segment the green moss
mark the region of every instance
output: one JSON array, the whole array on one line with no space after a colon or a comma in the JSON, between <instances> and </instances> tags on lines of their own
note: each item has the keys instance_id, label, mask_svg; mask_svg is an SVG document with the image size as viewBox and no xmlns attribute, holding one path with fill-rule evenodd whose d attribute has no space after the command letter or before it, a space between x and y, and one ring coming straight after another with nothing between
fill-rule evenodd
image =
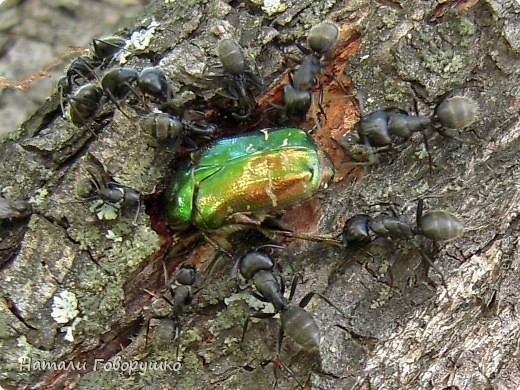
<instances>
[{"instance_id":1,"label":"green moss","mask_svg":"<svg viewBox=\"0 0 520 390\"><path fill-rule=\"evenodd\" d=\"M490 50L488 53L488 54L492 60L496 62L500 57L500 52L497 50Z\"/></svg>"},{"instance_id":2,"label":"green moss","mask_svg":"<svg viewBox=\"0 0 520 390\"><path fill-rule=\"evenodd\" d=\"M3 358L2 363L2 369L0 375L0 379L6 379L11 377L11 373L16 373L16 381L29 380L34 374L34 370L26 369L20 369L22 363L26 365L38 364L40 362L52 362L52 354L50 351L46 351L36 348L28 341L26 335L18 336L18 339L14 340L16 349L11 346L6 350L7 345L2 343Z\"/></svg>"},{"instance_id":3,"label":"green moss","mask_svg":"<svg viewBox=\"0 0 520 390\"><path fill-rule=\"evenodd\" d=\"M191 352L184 356L182 363L185 371L189 371L191 372L195 371L200 371L203 369L203 365L201 360L195 353Z\"/></svg>"},{"instance_id":4,"label":"green moss","mask_svg":"<svg viewBox=\"0 0 520 390\"><path fill-rule=\"evenodd\" d=\"M111 246L106 249L103 257L107 257L104 263L112 273L119 274L127 274L132 271L147 257L158 251L160 247L159 239L156 232L146 225L140 225L135 228L131 228L126 221L119 221L115 226L104 234L105 238L109 238L108 242L111 242Z\"/></svg>"},{"instance_id":5,"label":"green moss","mask_svg":"<svg viewBox=\"0 0 520 390\"><path fill-rule=\"evenodd\" d=\"M390 263L389 265L388 261L383 261L379 267L378 270L378 274L379 272L380 277L384 277L388 272L390 268Z\"/></svg>"},{"instance_id":6,"label":"green moss","mask_svg":"<svg viewBox=\"0 0 520 390\"><path fill-rule=\"evenodd\" d=\"M86 389L103 389L110 390L134 388L135 384L133 383L133 379L124 377L121 371L113 370L106 370L101 369L83 375L78 384L79 388Z\"/></svg>"},{"instance_id":7,"label":"green moss","mask_svg":"<svg viewBox=\"0 0 520 390\"><path fill-rule=\"evenodd\" d=\"M211 325L208 330L215 337L219 337L223 331L229 330L236 326L236 324L243 324L247 315L243 305L233 302L224 310L218 313L216 317L211 321Z\"/></svg>"},{"instance_id":8,"label":"green moss","mask_svg":"<svg viewBox=\"0 0 520 390\"><path fill-rule=\"evenodd\" d=\"M385 10L386 12L382 18L382 23L384 24L386 28L391 28L395 26L398 23L399 19L398 14L395 12L390 11L387 7Z\"/></svg>"},{"instance_id":9,"label":"green moss","mask_svg":"<svg viewBox=\"0 0 520 390\"><path fill-rule=\"evenodd\" d=\"M428 158L430 154L426 149L424 145L425 144L422 144L421 149L415 153L415 154L419 160L424 160Z\"/></svg>"},{"instance_id":10,"label":"green moss","mask_svg":"<svg viewBox=\"0 0 520 390\"><path fill-rule=\"evenodd\" d=\"M390 288L382 288L378 293L378 298L373 301L372 302L370 306L373 309L379 308L383 306L392 298L393 294L392 289Z\"/></svg>"},{"instance_id":11,"label":"green moss","mask_svg":"<svg viewBox=\"0 0 520 390\"><path fill-rule=\"evenodd\" d=\"M101 226L96 225L90 225L86 226L83 226L81 230L74 230L75 240L79 242L79 250L88 250L94 247L99 242L99 238L102 234Z\"/></svg>"},{"instance_id":12,"label":"green moss","mask_svg":"<svg viewBox=\"0 0 520 390\"><path fill-rule=\"evenodd\" d=\"M430 189L428 182L425 180L420 181L422 182L417 183L417 185L412 188L411 189L410 197L418 197L422 196L427 193Z\"/></svg>"},{"instance_id":13,"label":"green moss","mask_svg":"<svg viewBox=\"0 0 520 390\"><path fill-rule=\"evenodd\" d=\"M224 297L230 296L237 286L235 278L228 277L230 278L215 278L211 282L207 287L200 291L198 298L199 305L203 307L217 305L221 303Z\"/></svg>"},{"instance_id":14,"label":"green moss","mask_svg":"<svg viewBox=\"0 0 520 390\"><path fill-rule=\"evenodd\" d=\"M457 32L462 36L474 35L476 32L476 27L474 23L469 19L465 17L459 17L459 22L457 26Z\"/></svg>"},{"instance_id":15,"label":"green moss","mask_svg":"<svg viewBox=\"0 0 520 390\"><path fill-rule=\"evenodd\" d=\"M202 340L202 338L197 329L187 328L183 328L180 336L181 340L181 345L185 347L200 341Z\"/></svg>"},{"instance_id":16,"label":"green moss","mask_svg":"<svg viewBox=\"0 0 520 390\"><path fill-rule=\"evenodd\" d=\"M408 83L395 79L391 78L387 78L384 82L383 90L388 91L383 98L387 101L396 103L400 105L409 101L410 89Z\"/></svg>"}]
</instances>

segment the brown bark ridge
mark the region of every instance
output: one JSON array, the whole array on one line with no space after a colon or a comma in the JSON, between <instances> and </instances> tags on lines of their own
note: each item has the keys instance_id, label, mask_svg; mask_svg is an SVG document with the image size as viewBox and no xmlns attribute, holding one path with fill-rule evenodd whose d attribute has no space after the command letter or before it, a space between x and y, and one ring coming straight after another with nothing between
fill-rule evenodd
<instances>
[{"instance_id":1,"label":"brown bark ridge","mask_svg":"<svg viewBox=\"0 0 520 390\"><path fill-rule=\"evenodd\" d=\"M145 109L141 100L121 102L119 110L107 101L94 120L79 128L61 116L59 91L18 131L0 145L3 194L13 199L30 199L35 211L28 218L2 220L1 261L0 383L3 388L260 388L449 389L512 389L520 387L518 357L519 209L519 97L520 7L516 1L372 1L280 2L276 9L268 9L268 2L154 2L144 11L131 31L151 34L149 45L132 53L126 65L139 69L153 65L162 67L176 95L185 97L187 107L204 111L225 136L268 126L271 115L262 115L279 96L293 57L302 58L294 42L302 39L311 26L327 18L337 23L341 31L337 47L325 69L340 78L362 101L362 115L392 106L429 116L445 94L466 96L480 105L478 120L460 135L477 141L465 144L427 131L434 172L424 157L422 138L419 134L379 156L379 163L368 167L350 164L355 145L348 140L358 112L354 102L325 77L322 125L311 134L332 157L338 172L334 183L311 200L287 210L279 223L298 232L338 236L348 216L396 209L412 224L418 199L427 197L427 208L442 208L461 217L466 226L464 237L434 245L424 239L419 244L445 276L445 285L409 242L384 243L357 250L302 240L279 240L286 248L272 250L288 280L295 273L303 273L296 300L311 290L323 293L343 311L343 315L318 299L308 306L323 333L319 356L310 356L286 337L280 355L275 354L279 320L253 321L241 342L243 324L248 313L249 290L238 291L230 270L234 261L246 251L264 242L259 235L239 232L232 237L231 260L195 231L169 233L161 217L161 193L177 167L189 160L188 152L179 157L166 145L151 145L136 124ZM266 80L266 90L259 97L260 109L247 124L237 124L220 114L227 99L215 93L221 82L203 77L207 67L217 66L216 47L220 39L231 36L238 40ZM127 210L115 220L100 220L91 210L92 202L79 201L76 190L92 165L100 167L116 182L139 190L145 199L135 227L132 223L134 210ZM159 296L166 291L162 262L171 273L183 262L197 266L199 291L184 313L179 336L166 341L160 337L171 309ZM315 124L311 116L300 126L309 129ZM102 75L114 63L95 70Z\"/></svg>"}]
</instances>

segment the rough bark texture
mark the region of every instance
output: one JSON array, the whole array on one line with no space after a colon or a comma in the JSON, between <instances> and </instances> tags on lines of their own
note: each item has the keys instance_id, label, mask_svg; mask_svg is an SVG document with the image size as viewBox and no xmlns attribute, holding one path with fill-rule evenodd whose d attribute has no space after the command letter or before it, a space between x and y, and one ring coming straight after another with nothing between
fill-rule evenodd
<instances>
[{"instance_id":1,"label":"rough bark texture","mask_svg":"<svg viewBox=\"0 0 520 390\"><path fill-rule=\"evenodd\" d=\"M111 1L43 0L5 0L0 3L0 78L0 116L2 120L0 124L0 137L17 128L31 116L47 97L61 75L66 63L93 39L112 34L116 29L132 20L145 3L138 0ZM8 82L22 84L29 79L31 83L26 83L27 89L5 88L3 77Z\"/></svg>"},{"instance_id":2,"label":"rough bark texture","mask_svg":"<svg viewBox=\"0 0 520 390\"><path fill-rule=\"evenodd\" d=\"M445 275L446 287L434 270L428 269L409 242L372 246L366 251L298 240L284 241L285 249L274 251L288 279L293 272L305 273L296 299L311 291L320 291L343 310L344 317L322 301L309 306L323 333L319 359L306 353L286 339L279 357L275 354L278 320L254 322L240 345L249 290L236 294L236 284L230 273L233 261L221 254L200 235L183 232L172 235L161 220L160 194L178 163L167 146L150 147L136 125L139 114L129 104L124 113L106 108L106 114L80 129L61 117L58 92L17 133L1 144L1 180L11 198L31 198L37 212L23 220L3 221L0 246L2 262L0 328L1 386L55 388L271 388L295 388L298 382L319 389L353 388L404 389L430 388L513 389L520 385L518 358L519 208L520 198L518 153L520 148L519 94L520 6L514 1L421 2L404 0L392 2L344 1L283 3L287 8L270 15L254 2L238 3L187 1L180 3L156 2L145 10L135 30L148 27L153 19L160 23L147 50L130 58L128 64L138 69L157 63L166 73L177 95L192 89L198 98L186 105L205 110L221 104L223 98L215 94L216 81L204 81L204 67L217 65L216 44L225 35L238 39L267 81L269 99L277 100L287 69L285 56L302 56L294 46L318 20L333 19L342 30L335 55L327 68L355 90L363 103L362 114L393 106L412 111L416 100L419 112L428 116L446 93L468 96L480 105L479 119L472 127L479 141L465 144L428 132L434 171L430 172L419 134L381 157L379 164L368 167L348 165L355 146L348 138L357 113L355 105L326 77L322 128L314 132L317 142L330 153L339 172L333 185L311 201L286 211L282 223L295 231L339 235L345 219L355 214L383 212L391 202L412 224L418 197L440 196L427 201L428 208L443 208L462 217L467 227L463 237L435 247L425 240L421 244ZM77 203L76 186L86 175L86 157L101 164L117 182L138 189L146 198L146 209L133 227L131 213L114 221L98 220L86 203ZM170 308L162 299L154 299L145 291L164 292L163 260L170 272L184 262L198 266L200 291L185 314L182 331L176 342L159 340L160 319L151 321L155 328L146 338L148 318L168 315ZM66 341L63 326L51 314L55 301L65 291L79 300L71 341ZM269 126L268 119L258 115L253 123L238 126L214 114L223 135ZM262 242L256 235L239 234L232 238L234 259ZM31 358L31 363L72 362L82 369L61 366L54 370L21 369L19 358ZM141 362L143 370L131 372L121 369L122 362ZM208 268L215 258L222 258L210 276ZM178 360L181 367L155 365ZM299 125L311 129L312 119ZM115 366L100 366L112 358ZM280 360L292 371L277 367ZM263 111L269 106L261 99Z\"/></svg>"}]
</instances>

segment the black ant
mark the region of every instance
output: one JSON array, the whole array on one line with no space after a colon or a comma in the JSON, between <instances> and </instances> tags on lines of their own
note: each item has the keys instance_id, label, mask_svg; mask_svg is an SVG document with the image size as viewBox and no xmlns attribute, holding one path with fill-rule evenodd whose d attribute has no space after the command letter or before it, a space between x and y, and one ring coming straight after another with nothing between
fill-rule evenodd
<instances>
[{"instance_id":1,"label":"black ant","mask_svg":"<svg viewBox=\"0 0 520 390\"><path fill-rule=\"evenodd\" d=\"M137 205L137 210L133 222L135 226L140 209L140 193L134 189L122 185L111 181L108 182L103 178L99 181L94 172L87 168L90 178L83 179L78 183L77 194L82 199L96 201L92 208L99 219L115 219L120 209L125 206L133 206Z\"/></svg>"},{"instance_id":2,"label":"black ant","mask_svg":"<svg viewBox=\"0 0 520 390\"><path fill-rule=\"evenodd\" d=\"M238 260L237 266L241 276L247 281L252 280L257 292L252 292L253 296L262 301L270 303L275 307L275 313L256 312L249 315L243 326L242 343L245 337L250 318L270 318L279 313L281 324L276 351L280 352L283 338L285 333L303 349L308 352L319 354L320 338L320 331L312 315L303 309L314 296L318 296L341 313L340 309L327 298L318 292L311 292L304 296L298 305L292 305L291 301L295 293L298 278L294 276L288 300L284 297L285 285L282 275L278 280L274 273L274 263L270 256L265 253L256 250L248 253Z\"/></svg>"},{"instance_id":3,"label":"black ant","mask_svg":"<svg viewBox=\"0 0 520 390\"><path fill-rule=\"evenodd\" d=\"M243 121L248 119L257 103L253 90L262 90L264 86L264 82L262 78L249 69L242 49L238 43L231 39L222 39L218 45L217 52L224 72L220 74L210 75L209 78L223 78L226 87L225 92L218 93L232 101L231 116L238 121Z\"/></svg>"},{"instance_id":4,"label":"black ant","mask_svg":"<svg viewBox=\"0 0 520 390\"><path fill-rule=\"evenodd\" d=\"M433 262L423 251L415 241L415 236L420 235L430 239L435 242L454 239L461 236L464 231L464 224L455 216L447 211L439 210L433 210L423 213L424 202L421 198L418 203L416 214L416 229L409 224L398 217L386 214L380 214L374 217L364 214L359 214L354 216L347 220L344 226L342 234L342 240L345 246L358 246L367 244L376 237L405 240L411 242L419 252L421 256L440 276L444 285L446 285L443 274Z\"/></svg>"},{"instance_id":5,"label":"black ant","mask_svg":"<svg viewBox=\"0 0 520 390\"><path fill-rule=\"evenodd\" d=\"M462 96L455 96L444 100L436 107L434 116L410 115L403 110L395 109L389 109L377 111L362 117L356 125L357 133L359 137L359 142L371 150L375 147L381 147L385 148L391 146L393 142L392 136L407 139L415 132L422 132L431 126L440 134L445 137L457 140L461 142L468 142L448 133L445 129L461 129L466 127L473 123L477 116L478 112L478 105L471 100ZM426 149L429 150L428 144L424 133L422 133ZM372 156L371 162L376 162Z\"/></svg>"},{"instance_id":6,"label":"black ant","mask_svg":"<svg viewBox=\"0 0 520 390\"><path fill-rule=\"evenodd\" d=\"M172 307L172 314L162 317L153 317L149 319L160 320L154 332L155 345L162 345L174 341L178 338L181 326L181 321L185 307L192 303L193 297L197 292L192 292L192 287L196 279L196 269L190 266L182 266L177 272L174 279L175 287L171 283L169 286L172 296L171 300L164 296L160 296ZM150 320L146 332L146 341L148 338ZM165 280L168 281L166 270L163 263L165 275ZM156 294L147 292L153 296Z\"/></svg>"},{"instance_id":7,"label":"black ant","mask_svg":"<svg viewBox=\"0 0 520 390\"><path fill-rule=\"evenodd\" d=\"M141 130L152 138L152 144L156 145L160 142L166 141L170 141L177 145L183 142L188 144L193 148L197 148L198 141L205 142L214 139L218 129L216 125L209 123L192 121L169 114L160 112L156 112L143 116L139 122Z\"/></svg>"}]
</instances>

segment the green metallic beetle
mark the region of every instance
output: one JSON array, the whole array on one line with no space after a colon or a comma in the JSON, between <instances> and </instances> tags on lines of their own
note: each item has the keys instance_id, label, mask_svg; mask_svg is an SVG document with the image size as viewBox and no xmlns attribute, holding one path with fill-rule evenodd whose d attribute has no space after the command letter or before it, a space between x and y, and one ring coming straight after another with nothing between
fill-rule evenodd
<instances>
[{"instance_id":1,"label":"green metallic beetle","mask_svg":"<svg viewBox=\"0 0 520 390\"><path fill-rule=\"evenodd\" d=\"M190 224L204 230L213 230L232 223L254 223L254 218L273 210L295 204L311 196L318 190L326 187L333 175L333 170L330 162L305 131L295 128L267 129L252 133L219 140L196 153L190 165L176 174L167 193L166 211L168 220L171 225Z\"/></svg>"}]
</instances>

